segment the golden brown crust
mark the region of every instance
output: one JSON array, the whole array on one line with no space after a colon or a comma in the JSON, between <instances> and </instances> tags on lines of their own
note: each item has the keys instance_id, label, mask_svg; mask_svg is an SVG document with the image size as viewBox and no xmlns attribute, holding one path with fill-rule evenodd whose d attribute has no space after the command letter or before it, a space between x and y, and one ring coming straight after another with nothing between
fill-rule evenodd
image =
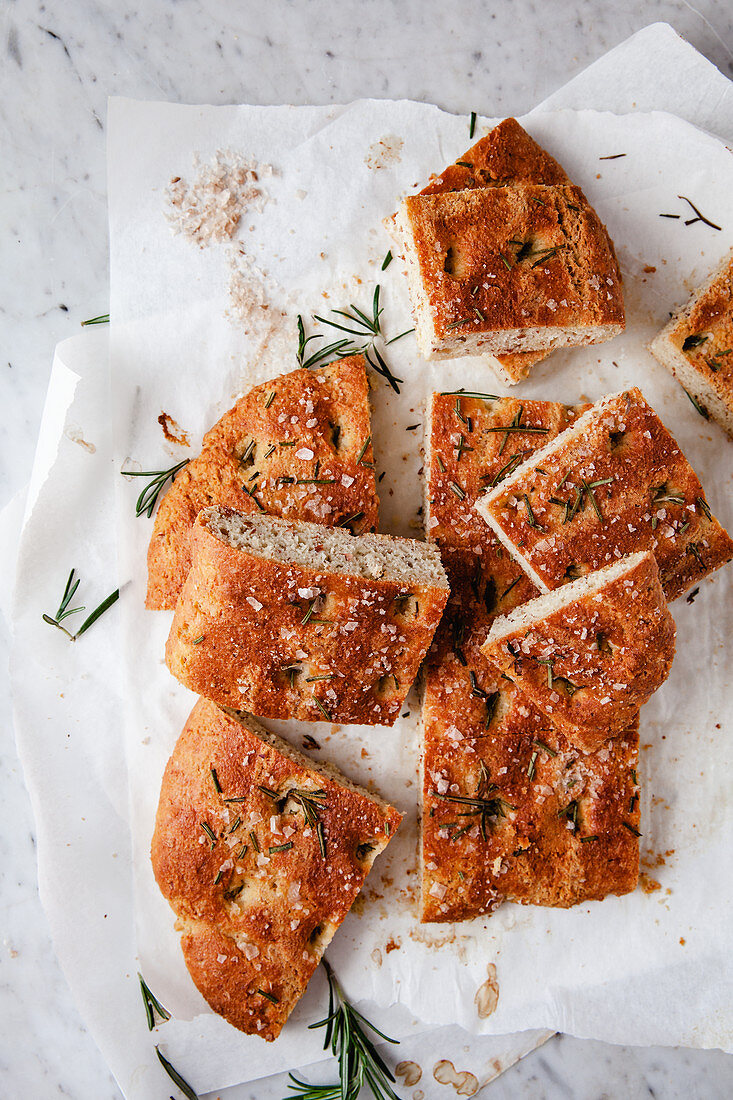
<instances>
[{"instance_id":1,"label":"golden brown crust","mask_svg":"<svg viewBox=\"0 0 733 1100\"><path fill-rule=\"evenodd\" d=\"M522 623L510 624L503 617L494 621L491 633L481 651L485 658L513 681L522 692L574 746L587 753L599 748L605 740L626 730L642 706L668 677L675 651L675 625L664 598L654 554L646 552L632 560L621 575L587 591L573 592L567 586L568 599L554 610L542 613L535 600L521 608ZM544 604L555 597L538 597ZM583 578L572 587L584 586Z\"/></svg>"},{"instance_id":2,"label":"golden brown crust","mask_svg":"<svg viewBox=\"0 0 733 1100\"><path fill-rule=\"evenodd\" d=\"M153 869L160 888L176 913L185 959L194 981L213 1009L239 1029L273 1041L301 996L329 940L350 909L374 859L386 845L402 819L398 811L320 771L293 749L290 756L248 716L234 717L202 698L194 707L165 770L151 849ZM302 802L288 791L313 791L317 825L308 824Z\"/></svg>"},{"instance_id":3,"label":"golden brown crust","mask_svg":"<svg viewBox=\"0 0 733 1100\"><path fill-rule=\"evenodd\" d=\"M601 327L621 330L625 322L618 264L604 227L577 187L516 184L509 186L409 197L403 202L420 276L438 343L531 329L564 329L564 344L587 343L606 338L593 331ZM500 348L500 350L533 351L532 346ZM486 351L495 351L486 338ZM479 342L471 350L481 352Z\"/></svg>"},{"instance_id":4,"label":"golden brown crust","mask_svg":"<svg viewBox=\"0 0 733 1100\"><path fill-rule=\"evenodd\" d=\"M637 388L604 397L570 429L476 504L480 513L523 562L524 567L548 589L638 550L653 549L667 600L671 601L733 557L733 542L710 512L701 484L679 447Z\"/></svg>"},{"instance_id":5,"label":"golden brown crust","mask_svg":"<svg viewBox=\"0 0 733 1100\"><path fill-rule=\"evenodd\" d=\"M530 136L515 119L510 117L504 120L477 142L453 164L446 168L420 191L421 196L460 190L482 188L520 181L548 184L560 184L570 182L562 167L539 145Z\"/></svg>"},{"instance_id":6,"label":"golden brown crust","mask_svg":"<svg viewBox=\"0 0 733 1100\"><path fill-rule=\"evenodd\" d=\"M426 533L443 548L448 545L472 550L475 555L480 557L487 533L486 524L474 509L475 502L492 486L510 473L527 457L571 424L588 405L573 407L554 402L491 397L484 399L463 396L455 393L433 393L429 420L430 465L427 471Z\"/></svg>"},{"instance_id":7,"label":"golden brown crust","mask_svg":"<svg viewBox=\"0 0 733 1100\"><path fill-rule=\"evenodd\" d=\"M650 349L657 359L675 375L703 409L711 415L733 436L733 251L674 316L651 344Z\"/></svg>"},{"instance_id":8,"label":"golden brown crust","mask_svg":"<svg viewBox=\"0 0 733 1100\"><path fill-rule=\"evenodd\" d=\"M480 531L470 506L485 484L498 476L513 453L531 452L561 432L579 410L550 402L460 399L460 415L471 419L472 433L456 415L455 395L434 395L430 428L429 517L452 588L449 603L427 659L423 717L422 914L423 921L462 921L490 911L505 897L526 903L564 906L634 889L638 871L638 802L635 769L638 738L635 728L624 738L586 757L573 750L542 714L484 659L480 651L494 619L534 597L538 592L495 538ZM501 797L513 808L486 815L484 840L480 815L461 817L476 806L451 800L450 796L474 797L482 785L489 802ZM546 434L510 432L504 445L504 434L486 430L511 424L522 409L522 423L548 428ZM568 810L573 817L574 790L578 795L577 829L568 829ZM447 489L448 480L459 483L467 495L463 500ZM458 449L461 431L472 450ZM580 841L580 835L596 835L598 840Z\"/></svg>"},{"instance_id":9,"label":"golden brown crust","mask_svg":"<svg viewBox=\"0 0 733 1100\"><path fill-rule=\"evenodd\" d=\"M148 553L148 589L146 606L151 609L173 609L190 567L189 533L201 508L220 503L250 514L258 512L316 522L329 526L348 526L356 533L376 529L378 510L372 451L367 378L363 356L353 356L314 370L297 370L264 383L246 394L205 434L201 454L183 469L159 505Z\"/></svg>"},{"instance_id":10,"label":"golden brown crust","mask_svg":"<svg viewBox=\"0 0 733 1100\"><path fill-rule=\"evenodd\" d=\"M454 164L449 166L420 191L421 195L438 194L450 191L492 186L521 181L545 184L558 184L570 182L562 167L540 146L536 143L514 118L507 118L496 126L465 153ZM528 376L532 367L551 353L542 351L498 354L494 357L499 372L509 384L521 381Z\"/></svg>"},{"instance_id":11,"label":"golden brown crust","mask_svg":"<svg viewBox=\"0 0 733 1100\"><path fill-rule=\"evenodd\" d=\"M177 607L166 647L166 661L171 672L190 689L223 705L269 717L366 724L393 725L435 632L448 595L447 587L422 582L408 583L372 579L271 560L231 546L212 533L202 511L191 533L192 566ZM391 536L367 536L389 551Z\"/></svg>"}]
</instances>

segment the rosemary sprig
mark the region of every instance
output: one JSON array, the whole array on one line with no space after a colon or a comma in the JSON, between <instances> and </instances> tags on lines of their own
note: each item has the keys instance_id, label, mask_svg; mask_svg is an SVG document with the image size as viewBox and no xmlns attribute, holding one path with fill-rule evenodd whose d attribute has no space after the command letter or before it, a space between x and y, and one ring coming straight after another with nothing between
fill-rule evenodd
<instances>
[{"instance_id":1,"label":"rosemary sprig","mask_svg":"<svg viewBox=\"0 0 733 1100\"><path fill-rule=\"evenodd\" d=\"M298 348L296 356L299 367L305 369L311 368L332 358L342 358L354 351L349 340L341 339L331 343L314 351L310 355L306 355L307 345L315 340L322 340L324 335L316 333L306 337L302 314L297 316L298 339Z\"/></svg>"},{"instance_id":2,"label":"rosemary sprig","mask_svg":"<svg viewBox=\"0 0 733 1100\"><path fill-rule=\"evenodd\" d=\"M168 1076L181 1091L188 1100L199 1100L198 1096L190 1085L172 1065L161 1052L157 1044L155 1048L157 1056L163 1068Z\"/></svg>"},{"instance_id":3,"label":"rosemary sprig","mask_svg":"<svg viewBox=\"0 0 733 1100\"><path fill-rule=\"evenodd\" d=\"M292 1094L291 1100L356 1100L363 1086L367 1086L375 1100L399 1100L392 1087L395 1078L376 1048L374 1039L367 1033L367 1029L385 1041L397 1045L398 1041L391 1038L379 1030L347 1001L330 965L323 958L322 963L326 971L329 984L329 1004L327 1017L309 1026L310 1030L325 1028L324 1051L329 1049L338 1060L339 1084L311 1085L290 1074Z\"/></svg>"},{"instance_id":4,"label":"rosemary sprig","mask_svg":"<svg viewBox=\"0 0 733 1100\"><path fill-rule=\"evenodd\" d=\"M477 113L473 110L470 115L469 132L469 138L473 138L475 132L477 117Z\"/></svg>"},{"instance_id":5,"label":"rosemary sprig","mask_svg":"<svg viewBox=\"0 0 733 1100\"><path fill-rule=\"evenodd\" d=\"M104 314L81 322L81 326L83 327L91 325L104 324L109 323L110 319L110 314Z\"/></svg>"},{"instance_id":6,"label":"rosemary sprig","mask_svg":"<svg viewBox=\"0 0 733 1100\"><path fill-rule=\"evenodd\" d=\"M119 589L116 589L109 595L86 617L77 631L73 634L61 624L65 619L86 609L84 605L71 608L69 606L80 584L80 578L75 578L75 569L72 568L67 580L63 595L55 617L45 613L42 616L43 621L64 632L71 641L75 641L85 633L119 598Z\"/></svg>"},{"instance_id":7,"label":"rosemary sprig","mask_svg":"<svg viewBox=\"0 0 733 1100\"><path fill-rule=\"evenodd\" d=\"M386 269L392 261L393 257L391 250L388 250L384 258L381 268L382 271L386 270Z\"/></svg>"},{"instance_id":8,"label":"rosemary sprig","mask_svg":"<svg viewBox=\"0 0 733 1100\"><path fill-rule=\"evenodd\" d=\"M153 1030L155 1026L155 1012L159 1015L164 1022L170 1019L171 1015L154 995L143 978L140 972L138 972L142 999L144 1004L149 1030Z\"/></svg>"},{"instance_id":9,"label":"rosemary sprig","mask_svg":"<svg viewBox=\"0 0 733 1100\"><path fill-rule=\"evenodd\" d=\"M488 401L494 401L502 399L499 396L485 392L471 391L467 391L461 389L453 391L441 391L440 396L454 396L477 399Z\"/></svg>"},{"instance_id":10,"label":"rosemary sprig","mask_svg":"<svg viewBox=\"0 0 733 1100\"><path fill-rule=\"evenodd\" d=\"M145 477L153 479L144 488L136 501L136 518L146 514L148 518L152 517L159 496L168 479L172 482L177 474L191 460L187 458L167 470L161 471L138 471L120 470L122 475L128 477Z\"/></svg>"},{"instance_id":11,"label":"rosemary sprig","mask_svg":"<svg viewBox=\"0 0 733 1100\"><path fill-rule=\"evenodd\" d=\"M322 858L326 859L326 847L322 821L318 816L324 805L327 794L323 789L313 791L304 789L291 789L288 793L298 804L302 810L307 825L316 830Z\"/></svg>"},{"instance_id":12,"label":"rosemary sprig","mask_svg":"<svg viewBox=\"0 0 733 1100\"><path fill-rule=\"evenodd\" d=\"M694 224L699 221L718 231L722 231L722 227L714 223L704 216L690 199L682 195L678 195L678 198L686 202L691 208L694 211L695 217L685 220L685 225L688 226Z\"/></svg>"},{"instance_id":13,"label":"rosemary sprig","mask_svg":"<svg viewBox=\"0 0 733 1100\"><path fill-rule=\"evenodd\" d=\"M704 419L709 420L709 414L706 408L688 391L684 390L691 403L696 410Z\"/></svg>"}]
</instances>

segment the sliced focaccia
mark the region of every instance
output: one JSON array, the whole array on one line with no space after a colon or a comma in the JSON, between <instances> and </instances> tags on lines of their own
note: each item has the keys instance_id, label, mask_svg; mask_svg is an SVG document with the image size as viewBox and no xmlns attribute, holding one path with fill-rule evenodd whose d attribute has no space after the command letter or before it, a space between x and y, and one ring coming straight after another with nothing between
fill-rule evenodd
<instances>
[{"instance_id":1,"label":"sliced focaccia","mask_svg":"<svg viewBox=\"0 0 733 1100\"><path fill-rule=\"evenodd\" d=\"M260 385L241 398L205 435L201 453L178 474L158 509L148 552L148 581L147 606L152 609L173 609L190 567L190 532L200 509L221 503L247 513L264 513L348 528L355 533L373 530L377 523L378 506L372 453L368 385L363 356L353 356L313 370L300 369Z\"/></svg>"},{"instance_id":2,"label":"sliced focaccia","mask_svg":"<svg viewBox=\"0 0 733 1100\"><path fill-rule=\"evenodd\" d=\"M192 532L192 566L175 613L166 648L167 667L184 685L220 704L270 717L392 726L433 637L447 598L449 586L436 549L426 543L374 534L353 537L343 530L264 516L245 516L230 509L215 507L201 511Z\"/></svg>"},{"instance_id":3,"label":"sliced focaccia","mask_svg":"<svg viewBox=\"0 0 733 1100\"><path fill-rule=\"evenodd\" d=\"M517 688L483 658L480 649L491 624L480 590L476 596L475 565L452 548L444 556L451 580L451 600L429 658L423 712L422 795L422 920L427 921L462 921L491 911L504 899L530 904L563 907L633 890L638 879L639 789L637 780L638 720L620 736L588 754L579 752ZM524 578L510 591L511 564L505 556L495 561L495 572L483 572L481 582L505 593L498 610L511 605Z\"/></svg>"},{"instance_id":4,"label":"sliced focaccia","mask_svg":"<svg viewBox=\"0 0 733 1100\"><path fill-rule=\"evenodd\" d=\"M694 293L688 302L678 310L650 345L651 352L680 382L703 414L711 416L733 437L733 252L730 252L711 275Z\"/></svg>"},{"instance_id":5,"label":"sliced focaccia","mask_svg":"<svg viewBox=\"0 0 733 1100\"><path fill-rule=\"evenodd\" d=\"M558 437L546 445L477 502L478 511L541 591L547 591L638 550L651 549L655 554L665 595L669 602L733 557L733 542L712 514L699 481L681 450L637 388L604 397Z\"/></svg>"},{"instance_id":6,"label":"sliced focaccia","mask_svg":"<svg viewBox=\"0 0 733 1100\"><path fill-rule=\"evenodd\" d=\"M333 767L315 764L246 714L223 711L203 698L195 706L165 769L151 850L153 867L160 889L176 913L184 957L193 980L212 1008L236 1028L271 1041L276 1038L359 892L375 858L384 849L401 821L401 814L378 797L351 783Z\"/></svg>"},{"instance_id":7,"label":"sliced focaccia","mask_svg":"<svg viewBox=\"0 0 733 1100\"><path fill-rule=\"evenodd\" d=\"M595 750L610 737L622 733L669 674L675 650L675 626L662 591L656 560L650 550L631 555L534 599L494 621L481 653L500 671L505 673L571 744L586 753Z\"/></svg>"},{"instance_id":8,"label":"sliced focaccia","mask_svg":"<svg viewBox=\"0 0 733 1100\"><path fill-rule=\"evenodd\" d=\"M503 185L512 182L531 182L543 184L561 184L570 182L562 167L532 138L514 118L507 118L494 127L455 162L430 181L421 191L421 195L438 194L451 191ZM486 355L487 360L504 383L508 385L515 384L528 376L533 365L550 355L549 350L506 354Z\"/></svg>"},{"instance_id":9,"label":"sliced focaccia","mask_svg":"<svg viewBox=\"0 0 733 1100\"><path fill-rule=\"evenodd\" d=\"M472 506L486 484L496 484L549 439L554 438L583 411L556 403L436 393L432 401L428 438L426 530L437 539L452 591L449 602L426 663L423 715L421 856L423 921L461 921L488 912L506 896L529 904L564 905L634 889L638 871L638 805L635 769L636 730L596 756L579 754L538 710L480 653L494 620L537 595L537 590L492 533L487 534Z\"/></svg>"},{"instance_id":10,"label":"sliced focaccia","mask_svg":"<svg viewBox=\"0 0 733 1100\"><path fill-rule=\"evenodd\" d=\"M597 343L612 338L624 329L624 308L617 260L605 228L579 189L567 184L549 186L527 183L407 197L401 205L394 225L406 262L418 347L426 359L485 354L528 352L567 346Z\"/></svg>"}]
</instances>

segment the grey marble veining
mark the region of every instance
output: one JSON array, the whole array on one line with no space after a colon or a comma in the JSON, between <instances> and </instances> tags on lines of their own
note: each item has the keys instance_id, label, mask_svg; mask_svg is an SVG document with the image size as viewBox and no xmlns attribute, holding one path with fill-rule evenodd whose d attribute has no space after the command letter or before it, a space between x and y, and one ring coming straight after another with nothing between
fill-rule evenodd
<instances>
[{"instance_id":1,"label":"grey marble veining","mask_svg":"<svg viewBox=\"0 0 733 1100\"><path fill-rule=\"evenodd\" d=\"M133 4L126 0L13 0L0 8L0 100L3 262L0 266L0 400L6 413L0 420L0 507L28 480L54 344L77 331L80 320L106 311L108 300L105 147L106 96L112 94L190 102L329 103L365 96L425 99L449 110L519 115L603 53L649 22L667 20L726 74L733 77L733 9L722 0L649 0L633 5L557 0L451 0L369 0L239 0L177 0ZM33 817L13 746L5 663L0 668L0 695L4 707L0 751L0 1020L0 1096L6 1100L64 1097L112 1100L120 1095L80 1018L53 952L35 883ZM716 1052L624 1048L558 1037L493 1083L485 1093L494 1100L674 1098L717 1100L733 1096L733 1058ZM237 1089L236 1100L270 1100L287 1094L282 1080ZM423 1083L426 1100L448 1089L432 1089Z\"/></svg>"}]
</instances>

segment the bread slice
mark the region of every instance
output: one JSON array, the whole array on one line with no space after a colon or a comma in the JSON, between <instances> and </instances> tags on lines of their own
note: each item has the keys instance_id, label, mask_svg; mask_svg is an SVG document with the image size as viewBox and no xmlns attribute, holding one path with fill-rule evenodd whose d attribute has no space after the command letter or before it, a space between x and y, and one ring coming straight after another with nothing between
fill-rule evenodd
<instances>
[{"instance_id":1,"label":"bread slice","mask_svg":"<svg viewBox=\"0 0 733 1100\"><path fill-rule=\"evenodd\" d=\"M424 513L426 534L443 548L447 546L462 548L481 559L487 542L486 524L475 510L475 503L487 490L498 484L534 452L574 422L587 405L572 407L556 402L502 398L493 395L473 396L458 392L433 393L427 417L425 480L426 495ZM501 545L491 538L494 549Z\"/></svg>"},{"instance_id":2,"label":"bread slice","mask_svg":"<svg viewBox=\"0 0 733 1100\"><path fill-rule=\"evenodd\" d=\"M208 700L198 700L165 768L151 849L153 869L161 890L175 912L185 961L195 983L212 1008L236 1028L271 1041L277 1037L335 933L349 911L373 863L397 829L402 815L378 797L352 784L331 766L316 765L244 713L224 712Z\"/></svg>"},{"instance_id":3,"label":"bread slice","mask_svg":"<svg viewBox=\"0 0 733 1100\"><path fill-rule=\"evenodd\" d=\"M633 890L638 880L639 853L638 718L623 735L588 754L580 753L528 699L481 656L480 648L487 635L491 618L480 595L476 598L474 565L452 547L444 554L451 581L451 601L428 660L423 712L422 797L422 921L463 921L492 911L503 899L535 905L564 907ZM515 599L519 584L507 594L511 565L506 557L495 559L493 572L483 560L482 582L505 593L499 611Z\"/></svg>"},{"instance_id":4,"label":"bread slice","mask_svg":"<svg viewBox=\"0 0 733 1100\"><path fill-rule=\"evenodd\" d=\"M394 223L406 259L418 346L425 359L437 359L467 355L528 352L563 346L596 343L612 338L624 329L624 313L619 270L606 230L578 188L568 185L547 186L522 183L512 185L405 198Z\"/></svg>"},{"instance_id":5,"label":"bread slice","mask_svg":"<svg viewBox=\"0 0 733 1100\"><path fill-rule=\"evenodd\" d=\"M299 369L257 386L237 402L205 435L201 453L180 472L158 508L149 548L147 608L173 609L190 567L189 536L199 510L218 503L252 514L259 512L349 528L356 534L376 528L378 511L371 438L367 375L363 356L353 356L313 370Z\"/></svg>"},{"instance_id":6,"label":"bread slice","mask_svg":"<svg viewBox=\"0 0 733 1100\"><path fill-rule=\"evenodd\" d=\"M201 511L192 533L192 566L175 613L165 652L169 669L184 685L220 704L274 718L298 718L311 721L393 725L431 641L448 596L448 582L436 548L415 541L372 534L354 537L340 529L262 516L246 516L227 508L213 507Z\"/></svg>"},{"instance_id":7,"label":"bread slice","mask_svg":"<svg viewBox=\"0 0 733 1100\"><path fill-rule=\"evenodd\" d=\"M626 730L639 710L668 677L675 651L675 625L662 592L656 561L650 550L628 556L533 600L494 620L481 654L499 670L507 675L573 746L587 753L599 748L605 740Z\"/></svg>"},{"instance_id":8,"label":"bread slice","mask_svg":"<svg viewBox=\"0 0 733 1100\"><path fill-rule=\"evenodd\" d=\"M503 185L512 182L531 182L543 184L561 184L570 182L562 167L528 134L514 118L507 118L494 127L455 162L435 177L418 193L422 195L445 193L451 191ZM527 377L535 364L549 356L549 351L525 352L484 356L503 383L513 385Z\"/></svg>"},{"instance_id":9,"label":"bread slice","mask_svg":"<svg viewBox=\"0 0 733 1100\"><path fill-rule=\"evenodd\" d=\"M635 768L638 737L634 725L627 736L586 757L571 749L563 735L480 653L496 615L508 613L538 593L492 532L488 535L472 505L486 484L498 483L515 465L562 431L582 410L555 403L433 394L428 433L426 527L438 543L451 586L449 603L427 659L423 707L421 860L423 921L462 921L490 911L506 896L529 904L564 905L634 889L638 869L638 804ZM489 801L506 797L507 805L496 803L491 814L472 813L482 807L447 796L474 798L482 788ZM598 839L580 841L579 824L590 835Z\"/></svg>"},{"instance_id":10,"label":"bread slice","mask_svg":"<svg viewBox=\"0 0 733 1100\"><path fill-rule=\"evenodd\" d=\"M679 381L703 413L713 417L733 438L733 251L731 251L713 273L694 293L688 302L675 313L670 321L651 343L650 351Z\"/></svg>"},{"instance_id":11,"label":"bread slice","mask_svg":"<svg viewBox=\"0 0 733 1100\"><path fill-rule=\"evenodd\" d=\"M606 396L576 420L573 426L533 455L526 463L478 501L476 508L541 591L547 591L631 553L650 548L655 554L665 596L670 602L733 557L733 542L711 513L700 482L679 447L636 387Z\"/></svg>"}]
</instances>

